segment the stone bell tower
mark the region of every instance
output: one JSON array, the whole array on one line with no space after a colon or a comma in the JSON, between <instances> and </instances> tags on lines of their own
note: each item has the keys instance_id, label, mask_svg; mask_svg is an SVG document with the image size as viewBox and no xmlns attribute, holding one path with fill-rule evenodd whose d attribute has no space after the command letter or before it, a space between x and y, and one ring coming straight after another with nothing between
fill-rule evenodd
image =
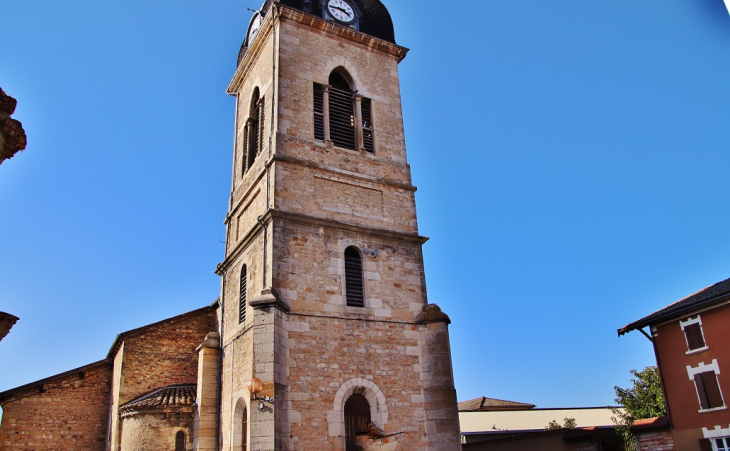
<instances>
[{"instance_id":1,"label":"stone bell tower","mask_svg":"<svg viewBox=\"0 0 730 451\"><path fill-rule=\"evenodd\" d=\"M221 450L459 450L459 429L448 333L449 317L427 301L422 251L426 239L418 234L414 193L405 146L397 66L408 51L395 43L392 21L386 7L377 0L268 0L252 18L228 92L236 98L235 143L225 258L216 271L222 276L222 381L218 438ZM259 393L250 393L248 383L255 378L263 383Z\"/></svg>"}]
</instances>

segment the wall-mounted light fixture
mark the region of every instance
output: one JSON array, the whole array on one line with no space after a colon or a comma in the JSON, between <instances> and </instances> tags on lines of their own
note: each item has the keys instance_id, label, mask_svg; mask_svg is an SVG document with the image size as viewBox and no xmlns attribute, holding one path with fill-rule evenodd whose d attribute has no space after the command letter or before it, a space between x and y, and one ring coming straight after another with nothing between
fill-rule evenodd
<instances>
[{"instance_id":1,"label":"wall-mounted light fixture","mask_svg":"<svg viewBox=\"0 0 730 451\"><path fill-rule=\"evenodd\" d=\"M247 388L251 395L251 399L254 400L259 401L259 405L258 407L259 411L263 411L265 407L264 402L274 403L274 397L268 397L264 396L260 397L257 395L263 390L264 386L263 382L259 379L254 377L247 384Z\"/></svg>"},{"instance_id":2,"label":"wall-mounted light fixture","mask_svg":"<svg viewBox=\"0 0 730 451\"><path fill-rule=\"evenodd\" d=\"M371 249L366 247L362 252L367 255L369 255L373 257L377 257L378 255L378 251L374 249Z\"/></svg>"}]
</instances>

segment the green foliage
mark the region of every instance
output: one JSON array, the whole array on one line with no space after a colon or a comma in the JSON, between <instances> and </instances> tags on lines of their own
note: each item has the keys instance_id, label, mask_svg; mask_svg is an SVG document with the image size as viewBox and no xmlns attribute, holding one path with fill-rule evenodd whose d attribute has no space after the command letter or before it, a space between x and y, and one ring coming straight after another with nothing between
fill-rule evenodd
<instances>
[{"instance_id":1,"label":"green foliage","mask_svg":"<svg viewBox=\"0 0 730 451\"><path fill-rule=\"evenodd\" d=\"M614 400L625 409L625 416L631 418L632 420L650 418L666 415L663 392L660 377L656 366L650 366L639 372L633 368L630 373L636 378L631 380L633 387L626 389L615 386L614 388L617 398Z\"/></svg>"},{"instance_id":2,"label":"green foliage","mask_svg":"<svg viewBox=\"0 0 730 451\"><path fill-rule=\"evenodd\" d=\"M576 426L576 420L573 418L564 418L564 425L560 425L557 421L551 420L545 428L546 431L555 431L563 429L574 429Z\"/></svg>"},{"instance_id":3,"label":"green foliage","mask_svg":"<svg viewBox=\"0 0 730 451\"><path fill-rule=\"evenodd\" d=\"M666 415L666 410L661 380L656 366L649 366L640 372L634 369L630 372L636 379L631 379L632 387L626 389L616 386L614 388L617 397L614 401L621 405L624 409L614 409L613 413L617 416L612 418L617 432L622 436L626 451L632 451L636 449L636 442L631 430L634 420L656 417Z\"/></svg>"}]
</instances>

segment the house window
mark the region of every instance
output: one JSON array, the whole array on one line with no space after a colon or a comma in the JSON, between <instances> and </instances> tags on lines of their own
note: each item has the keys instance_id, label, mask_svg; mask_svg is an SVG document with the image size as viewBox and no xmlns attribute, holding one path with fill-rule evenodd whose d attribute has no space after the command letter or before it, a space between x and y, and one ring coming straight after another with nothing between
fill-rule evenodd
<instances>
[{"instance_id":1,"label":"house window","mask_svg":"<svg viewBox=\"0 0 730 451\"><path fill-rule=\"evenodd\" d=\"M730 451L730 437L725 437L721 438L718 438L714 439L713 444L713 449L716 451Z\"/></svg>"},{"instance_id":2,"label":"house window","mask_svg":"<svg viewBox=\"0 0 730 451\"><path fill-rule=\"evenodd\" d=\"M688 348L687 354L707 349L707 346L704 337L700 315L695 318L690 318L684 321L680 321L680 326L684 332Z\"/></svg>"},{"instance_id":3,"label":"house window","mask_svg":"<svg viewBox=\"0 0 730 451\"><path fill-rule=\"evenodd\" d=\"M239 324L244 323L246 318L247 296L247 268L245 264L241 269L240 284L239 311Z\"/></svg>"},{"instance_id":4,"label":"house window","mask_svg":"<svg viewBox=\"0 0 730 451\"><path fill-rule=\"evenodd\" d=\"M315 139L330 141L336 146L353 150L364 150L373 153L375 145L372 109L372 100L357 94L352 85L349 74L339 67L329 75L328 85L314 83L313 94L313 100L314 110L313 114Z\"/></svg>"},{"instance_id":5,"label":"house window","mask_svg":"<svg viewBox=\"0 0 730 451\"><path fill-rule=\"evenodd\" d=\"M366 398L358 394L354 394L346 401L344 409L346 440L346 451L356 451L356 438L358 434L364 434L368 432L368 425L371 421L370 406Z\"/></svg>"},{"instance_id":6,"label":"house window","mask_svg":"<svg viewBox=\"0 0 730 451\"><path fill-rule=\"evenodd\" d=\"M182 431L178 431L176 435L175 442L175 451L185 451L186 447L185 446L185 433Z\"/></svg>"},{"instance_id":7,"label":"house window","mask_svg":"<svg viewBox=\"0 0 730 451\"><path fill-rule=\"evenodd\" d=\"M347 306L364 307L363 275L362 266L362 258L359 251L356 247L350 246L345 251L345 283Z\"/></svg>"},{"instance_id":8,"label":"house window","mask_svg":"<svg viewBox=\"0 0 730 451\"><path fill-rule=\"evenodd\" d=\"M720 372L717 360L713 360L711 364L707 365L700 363L698 367L694 368L687 366L689 378L694 382L700 406L700 412L715 409L724 408L725 405L717 377Z\"/></svg>"},{"instance_id":9,"label":"house window","mask_svg":"<svg viewBox=\"0 0 730 451\"><path fill-rule=\"evenodd\" d=\"M261 152L265 119L265 99L260 96L259 89L256 88L252 97L249 109L249 117L246 122L244 133L244 145L242 163L242 174L251 168L258 154Z\"/></svg>"}]
</instances>

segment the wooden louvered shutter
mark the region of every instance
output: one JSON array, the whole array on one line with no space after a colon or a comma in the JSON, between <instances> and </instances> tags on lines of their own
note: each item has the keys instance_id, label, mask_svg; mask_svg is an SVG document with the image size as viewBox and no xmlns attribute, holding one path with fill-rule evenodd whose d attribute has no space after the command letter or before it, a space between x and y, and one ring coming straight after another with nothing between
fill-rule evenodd
<instances>
[{"instance_id":1,"label":"wooden louvered shutter","mask_svg":"<svg viewBox=\"0 0 730 451\"><path fill-rule=\"evenodd\" d=\"M713 371L695 374L694 379L700 401L701 409L707 409L721 407L724 405L716 375Z\"/></svg>"},{"instance_id":2,"label":"wooden louvered shutter","mask_svg":"<svg viewBox=\"0 0 730 451\"><path fill-rule=\"evenodd\" d=\"M314 114L314 138L320 140L325 140L324 127L324 109L323 100L324 96L323 89L323 85L314 82L313 96Z\"/></svg>"},{"instance_id":3,"label":"wooden louvered shutter","mask_svg":"<svg viewBox=\"0 0 730 451\"><path fill-rule=\"evenodd\" d=\"M330 138L335 145L341 147L354 150L356 149L355 138L355 122L352 93L353 92L332 86L329 91Z\"/></svg>"},{"instance_id":4,"label":"wooden louvered shutter","mask_svg":"<svg viewBox=\"0 0 730 451\"><path fill-rule=\"evenodd\" d=\"M371 420L370 404L365 397L355 394L348 398L345 404L344 411L346 434L346 451L356 451L356 437L358 433L367 433L367 427Z\"/></svg>"},{"instance_id":5,"label":"wooden louvered shutter","mask_svg":"<svg viewBox=\"0 0 730 451\"><path fill-rule=\"evenodd\" d=\"M363 139L365 150L374 154L374 137L372 115L372 103L371 99L363 97L361 103L362 119L363 123L362 127Z\"/></svg>"},{"instance_id":6,"label":"wooden louvered shutter","mask_svg":"<svg viewBox=\"0 0 730 451\"><path fill-rule=\"evenodd\" d=\"M258 128L257 137L258 141L257 143L256 154L258 155L261 151L263 147L264 130L265 118L265 97L262 97L259 102L257 110Z\"/></svg>"},{"instance_id":7,"label":"wooden louvered shutter","mask_svg":"<svg viewBox=\"0 0 730 451\"><path fill-rule=\"evenodd\" d=\"M345 252L345 278L346 298L348 306L364 307L363 279L362 266L362 259L357 249L353 247L348 247Z\"/></svg>"},{"instance_id":8,"label":"wooden louvered shutter","mask_svg":"<svg viewBox=\"0 0 730 451\"><path fill-rule=\"evenodd\" d=\"M709 405L709 408L722 407L724 404L716 374L713 372L706 372L702 373L703 377Z\"/></svg>"},{"instance_id":9,"label":"wooden louvered shutter","mask_svg":"<svg viewBox=\"0 0 730 451\"><path fill-rule=\"evenodd\" d=\"M244 265L241 271L240 287L239 310L239 323L244 323L246 318L247 296L247 269Z\"/></svg>"},{"instance_id":10,"label":"wooden louvered shutter","mask_svg":"<svg viewBox=\"0 0 730 451\"><path fill-rule=\"evenodd\" d=\"M684 330L687 340L689 350L699 349L705 346L705 344L702 333L701 325L699 323L695 323L685 327Z\"/></svg>"}]
</instances>

